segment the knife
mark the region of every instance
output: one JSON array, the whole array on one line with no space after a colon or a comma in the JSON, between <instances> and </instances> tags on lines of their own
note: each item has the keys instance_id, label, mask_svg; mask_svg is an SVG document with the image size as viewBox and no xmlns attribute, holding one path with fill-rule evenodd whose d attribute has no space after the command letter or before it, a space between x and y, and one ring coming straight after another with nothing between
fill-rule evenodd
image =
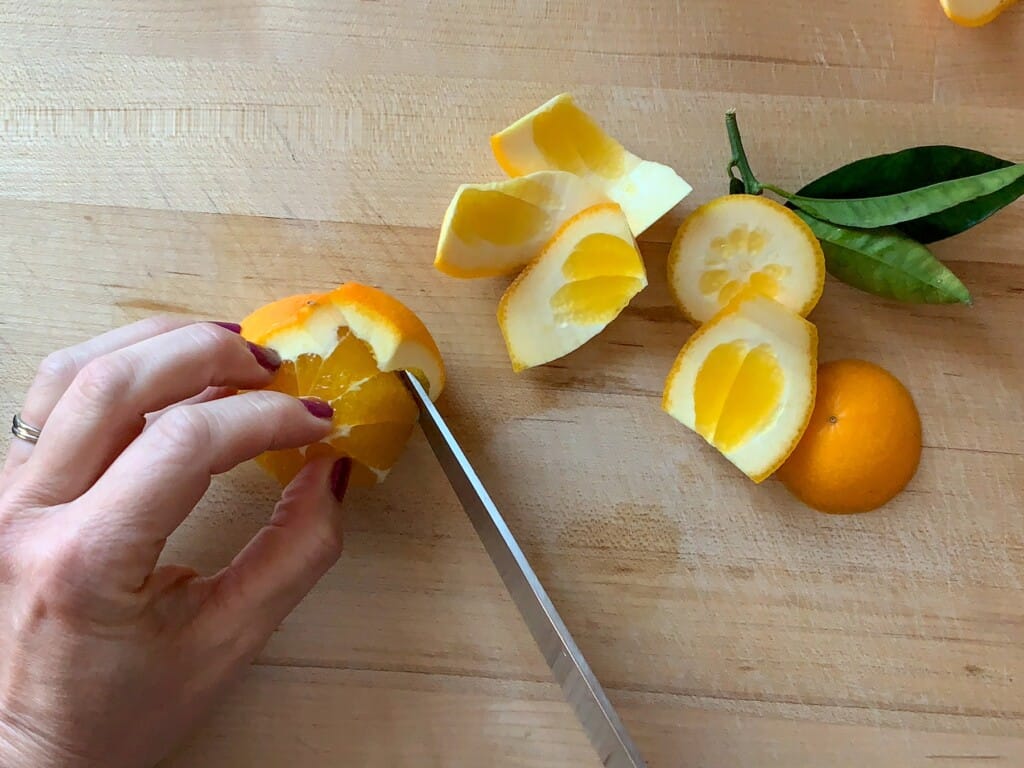
<instances>
[{"instance_id":1,"label":"knife","mask_svg":"<svg viewBox=\"0 0 1024 768\"><path fill-rule=\"evenodd\" d=\"M405 371L403 378L419 405L423 432L476 531L569 703L574 710L603 764L609 768L645 768L645 762L507 525L458 443L418 379Z\"/></svg>"}]
</instances>

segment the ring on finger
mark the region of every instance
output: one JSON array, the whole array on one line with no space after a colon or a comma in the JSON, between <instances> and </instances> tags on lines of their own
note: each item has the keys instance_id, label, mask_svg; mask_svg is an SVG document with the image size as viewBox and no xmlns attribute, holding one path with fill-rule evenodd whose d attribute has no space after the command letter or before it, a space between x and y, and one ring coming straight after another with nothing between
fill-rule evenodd
<instances>
[{"instance_id":1,"label":"ring on finger","mask_svg":"<svg viewBox=\"0 0 1024 768\"><path fill-rule=\"evenodd\" d=\"M32 426L24 422L19 414L14 414L11 430L13 436L17 438L32 444L37 443L41 434L41 429Z\"/></svg>"}]
</instances>

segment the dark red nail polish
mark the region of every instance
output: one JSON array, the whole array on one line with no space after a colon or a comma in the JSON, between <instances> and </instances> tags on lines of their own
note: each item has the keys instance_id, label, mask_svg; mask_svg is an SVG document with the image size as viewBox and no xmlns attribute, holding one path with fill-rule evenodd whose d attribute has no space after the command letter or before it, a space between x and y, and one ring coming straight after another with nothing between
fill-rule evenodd
<instances>
[{"instance_id":1,"label":"dark red nail polish","mask_svg":"<svg viewBox=\"0 0 1024 768\"><path fill-rule=\"evenodd\" d=\"M248 348L260 365L269 371L276 372L280 367L282 363L281 359L278 353L271 349L254 344L251 342L247 342Z\"/></svg>"},{"instance_id":2,"label":"dark red nail polish","mask_svg":"<svg viewBox=\"0 0 1024 768\"><path fill-rule=\"evenodd\" d=\"M300 400L309 412L314 416L318 418L328 420L332 419L334 413L334 409L329 403L317 398L300 398Z\"/></svg>"},{"instance_id":3,"label":"dark red nail polish","mask_svg":"<svg viewBox=\"0 0 1024 768\"><path fill-rule=\"evenodd\" d=\"M213 325L215 325L237 334L241 334L242 328L240 324L232 322L211 321Z\"/></svg>"},{"instance_id":4,"label":"dark red nail polish","mask_svg":"<svg viewBox=\"0 0 1024 768\"><path fill-rule=\"evenodd\" d=\"M334 463L330 476L330 487L333 495L339 502L343 501L348 487L352 466L352 460L348 457L343 457Z\"/></svg>"}]
</instances>

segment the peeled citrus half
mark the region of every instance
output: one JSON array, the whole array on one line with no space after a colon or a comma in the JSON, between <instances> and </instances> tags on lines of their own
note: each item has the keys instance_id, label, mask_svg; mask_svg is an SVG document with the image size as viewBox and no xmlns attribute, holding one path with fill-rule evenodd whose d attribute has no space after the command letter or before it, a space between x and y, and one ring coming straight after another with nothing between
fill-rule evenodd
<instances>
[{"instance_id":1,"label":"peeled citrus half","mask_svg":"<svg viewBox=\"0 0 1024 768\"><path fill-rule=\"evenodd\" d=\"M940 0L943 9L948 17L958 24L968 27L977 27L982 26L994 20L1005 10L1014 4L1017 0Z\"/></svg>"},{"instance_id":2,"label":"peeled citrus half","mask_svg":"<svg viewBox=\"0 0 1024 768\"><path fill-rule=\"evenodd\" d=\"M353 458L352 482L370 486L383 479L399 457L418 418L417 405L396 372L406 370L418 377L435 400L445 385L445 369L441 355L428 330L413 312L383 291L349 282L328 293L289 297L260 308L242 322L242 333L249 341L275 349L284 363L267 388L301 397L317 397L330 403L334 409L333 432L322 443L308 449L266 452L256 461L283 484L290 481L306 461L307 454L326 452Z\"/></svg>"},{"instance_id":3,"label":"peeled citrus half","mask_svg":"<svg viewBox=\"0 0 1024 768\"><path fill-rule=\"evenodd\" d=\"M815 326L773 299L754 294L739 298L695 332L682 349L666 381L662 409L701 436L755 482L761 482L776 470L794 450L809 421L815 402L817 337Z\"/></svg>"},{"instance_id":4,"label":"peeled citrus half","mask_svg":"<svg viewBox=\"0 0 1024 768\"><path fill-rule=\"evenodd\" d=\"M497 162L509 176L517 177L543 170L562 170L578 175L600 189L607 197L620 205L634 234L639 235L692 191L692 187L667 166L642 159L624 149L620 143L606 134L591 116L577 106L569 94L561 94L491 137L491 146Z\"/></svg>"},{"instance_id":5,"label":"peeled citrus half","mask_svg":"<svg viewBox=\"0 0 1024 768\"><path fill-rule=\"evenodd\" d=\"M509 287L499 303L498 319L514 369L518 371L544 364L567 354L595 336L609 324L647 284L645 268L623 212L616 203L603 203L586 209L567 221Z\"/></svg>"},{"instance_id":6,"label":"peeled citrus half","mask_svg":"<svg viewBox=\"0 0 1024 768\"><path fill-rule=\"evenodd\" d=\"M789 209L765 197L749 195L728 195L711 201L695 210L681 225L671 248L668 260L669 285L684 314L697 324L707 321L744 291L750 289L777 301L802 316L807 315L818 302L824 286L825 268L824 256L819 242L805 223Z\"/></svg>"},{"instance_id":7,"label":"peeled citrus half","mask_svg":"<svg viewBox=\"0 0 1024 768\"><path fill-rule=\"evenodd\" d=\"M565 171L541 171L524 176L488 184L467 184L460 186L449 206L442 224L434 265L441 272L459 278L489 277L513 273L528 264L565 221L584 209L607 199L599 190L579 177Z\"/></svg>"}]
</instances>

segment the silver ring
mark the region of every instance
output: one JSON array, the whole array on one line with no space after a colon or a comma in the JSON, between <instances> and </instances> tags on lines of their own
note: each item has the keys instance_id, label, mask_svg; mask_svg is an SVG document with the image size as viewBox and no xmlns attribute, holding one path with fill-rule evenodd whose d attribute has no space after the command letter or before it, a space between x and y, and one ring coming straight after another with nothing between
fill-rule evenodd
<instances>
[{"instance_id":1,"label":"silver ring","mask_svg":"<svg viewBox=\"0 0 1024 768\"><path fill-rule=\"evenodd\" d=\"M33 444L37 443L41 434L40 428L33 427L25 423L18 414L14 414L11 431L15 438L17 438Z\"/></svg>"}]
</instances>

